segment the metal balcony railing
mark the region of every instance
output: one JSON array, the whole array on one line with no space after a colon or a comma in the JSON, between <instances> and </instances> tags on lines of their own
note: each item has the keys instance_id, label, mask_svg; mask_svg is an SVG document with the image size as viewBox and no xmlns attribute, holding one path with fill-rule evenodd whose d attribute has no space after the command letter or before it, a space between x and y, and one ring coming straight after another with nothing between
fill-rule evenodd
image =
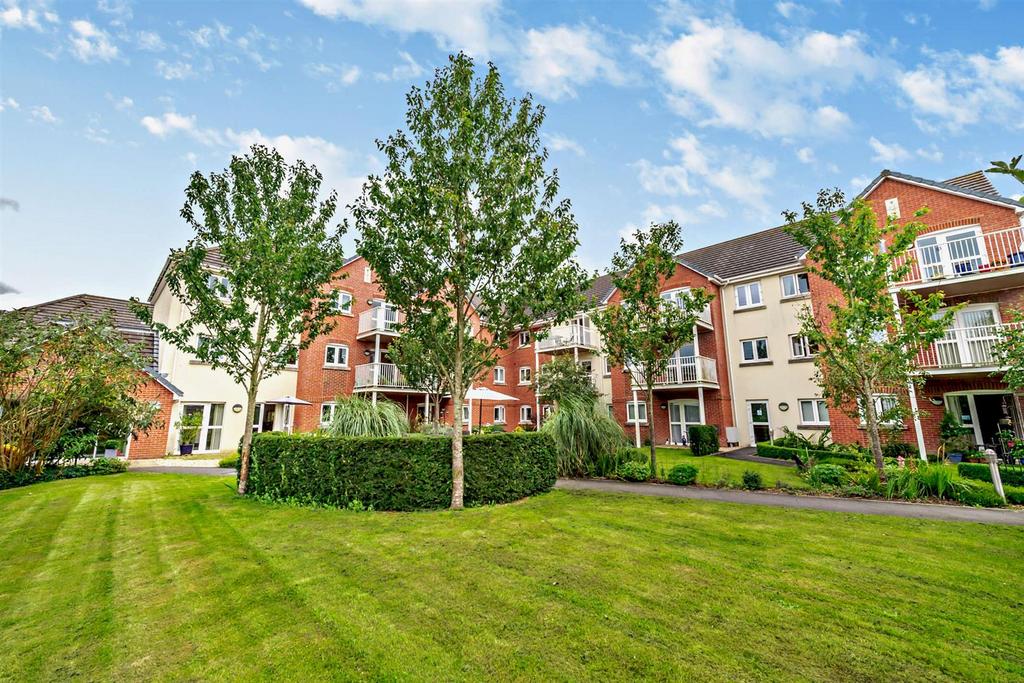
<instances>
[{"instance_id":1,"label":"metal balcony railing","mask_svg":"<svg viewBox=\"0 0 1024 683\"><path fill-rule=\"evenodd\" d=\"M562 349L580 348L590 350L597 350L599 345L597 340L597 336L592 328L580 325L566 325L551 328L547 336L537 342L537 350L541 352L549 352Z\"/></svg>"},{"instance_id":2,"label":"metal balcony railing","mask_svg":"<svg viewBox=\"0 0 1024 683\"><path fill-rule=\"evenodd\" d=\"M412 386L401 373L395 364L387 363L370 363L355 366L354 390L394 390L417 391L417 387Z\"/></svg>"},{"instance_id":3,"label":"metal balcony railing","mask_svg":"<svg viewBox=\"0 0 1024 683\"><path fill-rule=\"evenodd\" d=\"M715 359L703 356L685 356L673 359L669 364L665 372L655 377L655 386L695 386L703 384L718 384L717 364Z\"/></svg>"},{"instance_id":4,"label":"metal balcony railing","mask_svg":"<svg viewBox=\"0 0 1024 683\"><path fill-rule=\"evenodd\" d=\"M377 334L387 334L394 335L398 334L397 328L402 319L398 310L391 306L376 306L359 314L358 325L358 335Z\"/></svg>"},{"instance_id":5,"label":"metal balcony railing","mask_svg":"<svg viewBox=\"0 0 1024 683\"><path fill-rule=\"evenodd\" d=\"M921 244L922 240L930 239L927 233L918 239L918 244L895 262L895 266L910 265L909 272L894 285L908 285L963 277L996 271L1018 268L1024 269L1024 226L1002 230L980 233L949 240L935 239L933 244Z\"/></svg>"},{"instance_id":6,"label":"metal balcony railing","mask_svg":"<svg viewBox=\"0 0 1024 683\"><path fill-rule=\"evenodd\" d=\"M923 369L956 369L993 368L998 365L994 350L997 342L1007 329L1020 329L1021 323L1002 324L968 327L954 327L947 330L944 337L920 351L917 358L917 365Z\"/></svg>"}]
</instances>

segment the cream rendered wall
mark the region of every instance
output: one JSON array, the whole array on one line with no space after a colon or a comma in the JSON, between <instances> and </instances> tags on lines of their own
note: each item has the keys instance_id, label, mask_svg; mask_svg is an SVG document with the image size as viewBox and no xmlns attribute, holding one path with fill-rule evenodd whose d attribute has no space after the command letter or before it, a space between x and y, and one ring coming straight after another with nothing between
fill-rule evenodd
<instances>
[{"instance_id":1,"label":"cream rendered wall","mask_svg":"<svg viewBox=\"0 0 1024 683\"><path fill-rule=\"evenodd\" d=\"M728 354L736 420L741 446L751 445L753 440L749 423L748 400L767 400L769 404L769 419L774 437L781 436L783 425L797 431L800 421L799 399L821 398L821 391L813 378L815 365L810 361L792 361L789 336L799 331L798 312L805 306L810 306L810 295L783 300L781 278L782 274L802 272L802 268L793 268L730 281L722 288L722 305L727 331ZM744 365L742 361L741 340L768 337L769 364ZM736 286L754 281L761 282L763 307L736 311ZM802 433L812 436L820 433L820 429L799 429ZM780 408L782 402L788 404L788 411Z\"/></svg>"},{"instance_id":2,"label":"cream rendered wall","mask_svg":"<svg viewBox=\"0 0 1024 683\"><path fill-rule=\"evenodd\" d=\"M220 445L220 452L234 452L244 431L246 395L244 388L237 384L224 370L215 370L207 364L199 362L194 356L161 339L159 345L159 370L167 375L168 379L183 392L183 396L176 400L172 413L172 424L168 434L167 453L178 452L178 430L173 426L180 417L185 404L200 403L225 403ZM186 316L185 306L162 284L154 301L153 315L155 321L171 326L179 324ZM297 369L289 369L263 381L256 398L260 402L295 395L297 384ZM284 428L280 421L283 411L278 408L276 428ZM236 404L243 406L241 412L235 413L231 407Z\"/></svg>"}]
</instances>

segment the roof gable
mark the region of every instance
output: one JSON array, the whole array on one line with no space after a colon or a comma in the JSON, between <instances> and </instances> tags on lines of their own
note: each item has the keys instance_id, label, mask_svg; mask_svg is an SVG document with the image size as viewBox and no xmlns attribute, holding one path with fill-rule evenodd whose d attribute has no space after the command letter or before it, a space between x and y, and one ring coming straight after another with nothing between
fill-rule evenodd
<instances>
[{"instance_id":1,"label":"roof gable","mask_svg":"<svg viewBox=\"0 0 1024 683\"><path fill-rule=\"evenodd\" d=\"M867 198L887 178L898 182L902 182L985 202L1013 208L1019 211L1024 209L1024 203L995 193L995 189L987 179L979 180L977 176L981 171L974 172L954 178L949 181L937 181L884 169L856 198Z\"/></svg>"}]
</instances>

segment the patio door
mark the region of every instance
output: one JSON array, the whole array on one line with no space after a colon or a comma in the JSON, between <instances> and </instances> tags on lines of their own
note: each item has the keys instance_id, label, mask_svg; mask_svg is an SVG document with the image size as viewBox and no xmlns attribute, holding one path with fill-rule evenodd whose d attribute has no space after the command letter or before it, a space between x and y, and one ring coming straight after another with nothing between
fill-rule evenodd
<instances>
[{"instance_id":1,"label":"patio door","mask_svg":"<svg viewBox=\"0 0 1024 683\"><path fill-rule=\"evenodd\" d=\"M772 431L770 422L769 405L767 401L748 401L748 423L751 436L751 447L760 442L770 441L772 437Z\"/></svg>"},{"instance_id":2,"label":"patio door","mask_svg":"<svg viewBox=\"0 0 1024 683\"><path fill-rule=\"evenodd\" d=\"M267 432L274 431L275 427L275 419L277 412L277 404L260 403L262 404L257 404L254 419L254 432Z\"/></svg>"},{"instance_id":3,"label":"patio door","mask_svg":"<svg viewBox=\"0 0 1024 683\"><path fill-rule=\"evenodd\" d=\"M201 452L212 452L219 451L221 447L221 436L224 414L224 403L213 404L207 403L205 404L186 404L183 408L184 415L190 415L197 414L201 415L201 427L197 439L193 444L196 451Z\"/></svg>"},{"instance_id":4,"label":"patio door","mask_svg":"<svg viewBox=\"0 0 1024 683\"><path fill-rule=\"evenodd\" d=\"M991 306L984 307L969 307L956 313L952 326L946 330L944 337L935 343L940 367L987 366L995 364L994 347L998 340L1000 331L997 308Z\"/></svg>"},{"instance_id":5,"label":"patio door","mask_svg":"<svg viewBox=\"0 0 1024 683\"><path fill-rule=\"evenodd\" d=\"M670 443L674 445L686 445L688 441L688 426L692 424L700 424L700 413L698 400L693 399L669 400L668 405L670 432Z\"/></svg>"}]
</instances>

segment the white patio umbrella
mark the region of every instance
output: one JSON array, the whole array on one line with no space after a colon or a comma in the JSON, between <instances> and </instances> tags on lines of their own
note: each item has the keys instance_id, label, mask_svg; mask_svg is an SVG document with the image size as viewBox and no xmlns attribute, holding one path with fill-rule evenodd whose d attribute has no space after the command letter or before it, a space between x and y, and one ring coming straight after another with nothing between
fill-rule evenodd
<instances>
[{"instance_id":1,"label":"white patio umbrella","mask_svg":"<svg viewBox=\"0 0 1024 683\"><path fill-rule=\"evenodd\" d=\"M468 401L470 418L468 424L470 433L472 430L472 403L474 399L482 401L505 402L517 400L513 397L485 387L478 387L467 390L466 397Z\"/></svg>"},{"instance_id":2,"label":"white patio umbrella","mask_svg":"<svg viewBox=\"0 0 1024 683\"><path fill-rule=\"evenodd\" d=\"M285 406L285 422L288 434L291 434L293 426L292 423L291 406L302 405L312 405L312 403L289 395L286 395L280 398L268 401L266 402Z\"/></svg>"}]
</instances>

